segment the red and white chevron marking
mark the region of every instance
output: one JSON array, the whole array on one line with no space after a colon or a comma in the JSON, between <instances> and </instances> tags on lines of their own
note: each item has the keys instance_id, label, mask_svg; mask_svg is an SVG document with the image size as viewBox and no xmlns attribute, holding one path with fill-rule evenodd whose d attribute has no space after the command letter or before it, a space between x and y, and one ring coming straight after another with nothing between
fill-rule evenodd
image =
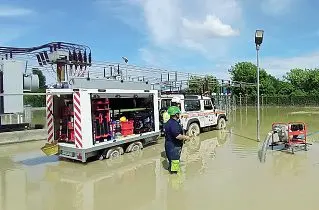
<instances>
[{"instance_id":1,"label":"red and white chevron marking","mask_svg":"<svg viewBox=\"0 0 319 210\"><path fill-rule=\"evenodd\" d=\"M53 95L47 95L46 98L46 108L47 126L47 134L48 132L47 139L48 143L52 143L54 140L54 132L53 109Z\"/></svg>"},{"instance_id":2,"label":"red and white chevron marking","mask_svg":"<svg viewBox=\"0 0 319 210\"><path fill-rule=\"evenodd\" d=\"M74 108L74 130L75 142L76 148L82 148L83 144L82 143L82 135L81 118L81 107L80 96L80 92L76 92L73 94Z\"/></svg>"}]
</instances>

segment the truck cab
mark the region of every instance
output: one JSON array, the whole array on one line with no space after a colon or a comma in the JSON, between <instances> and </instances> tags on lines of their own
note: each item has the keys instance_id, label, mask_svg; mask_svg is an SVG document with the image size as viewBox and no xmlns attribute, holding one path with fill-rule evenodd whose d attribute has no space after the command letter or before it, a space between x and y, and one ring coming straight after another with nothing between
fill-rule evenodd
<instances>
[{"instance_id":1,"label":"truck cab","mask_svg":"<svg viewBox=\"0 0 319 210\"><path fill-rule=\"evenodd\" d=\"M211 98L207 96L195 95L173 94L163 94L159 97L160 117L162 114L172 103L172 99L174 101L179 101L181 112L181 123L183 128L187 135L195 135L195 136L199 135L202 129L205 128L214 127L218 129L218 130L226 128L226 120L227 122L226 112L221 110L216 109L213 103Z\"/></svg>"}]
</instances>

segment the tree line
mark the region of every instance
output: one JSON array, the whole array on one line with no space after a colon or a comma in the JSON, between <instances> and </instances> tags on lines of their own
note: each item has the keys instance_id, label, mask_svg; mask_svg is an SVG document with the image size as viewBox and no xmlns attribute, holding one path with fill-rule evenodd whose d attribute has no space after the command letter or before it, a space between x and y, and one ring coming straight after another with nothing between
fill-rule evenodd
<instances>
[{"instance_id":1,"label":"tree line","mask_svg":"<svg viewBox=\"0 0 319 210\"><path fill-rule=\"evenodd\" d=\"M286 96L300 96L319 95L319 69L302 69L296 68L292 69L281 78L277 78L270 74L264 69L260 68L260 93L264 95L271 96L285 95ZM257 66L250 62L238 62L229 69L231 81L236 81L236 86L230 86L229 88L232 94L236 95L245 94L256 96L257 92L256 89L257 89L256 85L252 86L245 85L245 83L252 83L256 84L257 76ZM210 92L219 93L221 89L221 82L217 80L215 76L206 76L205 78L201 77L191 77L189 83L188 92L196 92L205 90ZM243 85L240 85L241 81Z\"/></svg>"},{"instance_id":2,"label":"tree line","mask_svg":"<svg viewBox=\"0 0 319 210\"><path fill-rule=\"evenodd\" d=\"M319 69L302 69L296 68L292 69L281 78L277 78L270 74L264 69L260 68L260 93L266 96L276 96L280 95L289 96L319 96ZM238 62L229 69L231 81L236 81L236 86L232 86L227 87L228 84L226 80L224 85L231 93L237 96L247 94L255 97L257 93L256 86L248 86L244 83L251 83L256 84L257 72L257 66L250 62ZM221 91L222 82L212 75L205 76L207 77L192 76L188 82L188 87L185 92L196 93L203 93L207 91L219 94ZM45 96L37 95L33 96L24 96L24 102L26 105L30 105L34 107L41 107L45 106ZM37 92L41 93L45 92L46 86L46 79L41 70L35 69L34 68L33 73L39 75L39 89ZM243 85L239 85L241 81Z\"/></svg>"}]
</instances>

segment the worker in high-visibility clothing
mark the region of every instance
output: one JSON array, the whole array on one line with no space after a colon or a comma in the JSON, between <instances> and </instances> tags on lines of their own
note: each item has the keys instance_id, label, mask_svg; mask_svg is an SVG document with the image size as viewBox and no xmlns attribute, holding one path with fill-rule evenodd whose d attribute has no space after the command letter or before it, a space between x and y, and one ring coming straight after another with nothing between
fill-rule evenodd
<instances>
[{"instance_id":1,"label":"worker in high-visibility clothing","mask_svg":"<svg viewBox=\"0 0 319 210\"><path fill-rule=\"evenodd\" d=\"M170 118L170 114L169 116L167 109L163 114L163 123L165 126L165 124Z\"/></svg>"},{"instance_id":2,"label":"worker in high-visibility clothing","mask_svg":"<svg viewBox=\"0 0 319 210\"><path fill-rule=\"evenodd\" d=\"M172 106L168 108L168 114L170 115L170 119L166 122L164 126L165 132L165 150L167 158L169 163L169 167L168 170L172 173L176 173L180 171L180 159L182 148L184 141L190 140L190 137L188 136L183 135L183 131L182 127L179 122L180 112L181 112L179 108L175 106Z\"/></svg>"},{"instance_id":3,"label":"worker in high-visibility clothing","mask_svg":"<svg viewBox=\"0 0 319 210\"><path fill-rule=\"evenodd\" d=\"M173 97L171 101L171 106L176 106L180 108L181 104L180 106L180 99L177 97ZM167 109L165 112L164 111L162 116L163 118L163 124L165 124L170 118L170 114L169 116Z\"/></svg>"}]
</instances>

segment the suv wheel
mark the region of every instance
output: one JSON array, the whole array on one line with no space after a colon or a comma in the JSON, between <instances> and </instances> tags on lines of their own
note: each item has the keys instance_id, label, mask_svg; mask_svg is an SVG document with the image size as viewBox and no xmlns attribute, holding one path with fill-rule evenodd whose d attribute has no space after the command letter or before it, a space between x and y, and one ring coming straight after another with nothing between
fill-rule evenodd
<instances>
[{"instance_id":1,"label":"suv wheel","mask_svg":"<svg viewBox=\"0 0 319 210\"><path fill-rule=\"evenodd\" d=\"M194 122L190 124L187 131L187 135L190 136L198 136L200 133L200 128L198 124L199 123Z\"/></svg>"}]
</instances>

